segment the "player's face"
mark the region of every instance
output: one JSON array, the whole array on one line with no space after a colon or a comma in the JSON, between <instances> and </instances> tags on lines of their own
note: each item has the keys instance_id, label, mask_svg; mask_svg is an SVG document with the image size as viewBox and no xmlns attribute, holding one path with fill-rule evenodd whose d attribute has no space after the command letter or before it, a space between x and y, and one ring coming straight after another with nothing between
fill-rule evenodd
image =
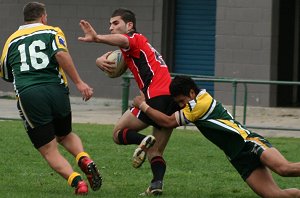
<instances>
[{"instance_id":1,"label":"player's face","mask_svg":"<svg viewBox=\"0 0 300 198\"><path fill-rule=\"evenodd\" d=\"M177 95L179 96L174 97L175 102L179 105L181 109L184 108L189 101L192 100L190 97L182 95Z\"/></svg>"},{"instance_id":2,"label":"player's face","mask_svg":"<svg viewBox=\"0 0 300 198\"><path fill-rule=\"evenodd\" d=\"M112 17L110 20L110 29L109 27L111 34L124 34L128 33L128 25L122 20L120 16L115 16L117 17Z\"/></svg>"},{"instance_id":3,"label":"player's face","mask_svg":"<svg viewBox=\"0 0 300 198\"><path fill-rule=\"evenodd\" d=\"M179 96L174 97L175 102L179 105L181 109L185 107L188 102L195 99L196 98L196 94L194 90L192 88L189 93L189 96L181 95L177 95Z\"/></svg>"}]
</instances>

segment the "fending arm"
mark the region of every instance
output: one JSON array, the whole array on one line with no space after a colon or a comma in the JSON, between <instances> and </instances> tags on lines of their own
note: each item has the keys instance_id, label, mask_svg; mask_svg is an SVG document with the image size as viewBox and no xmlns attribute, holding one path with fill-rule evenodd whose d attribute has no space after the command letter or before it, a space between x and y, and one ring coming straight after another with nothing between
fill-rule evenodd
<instances>
[{"instance_id":1,"label":"fending arm","mask_svg":"<svg viewBox=\"0 0 300 198\"><path fill-rule=\"evenodd\" d=\"M84 37L78 37L79 42L80 41L87 42L91 42L102 43L114 46L117 46L125 49L129 47L129 41L127 37L125 35L121 34L109 34L103 35L97 34L93 27L92 27L90 23L84 20L81 20L79 24L84 33Z\"/></svg>"}]
</instances>

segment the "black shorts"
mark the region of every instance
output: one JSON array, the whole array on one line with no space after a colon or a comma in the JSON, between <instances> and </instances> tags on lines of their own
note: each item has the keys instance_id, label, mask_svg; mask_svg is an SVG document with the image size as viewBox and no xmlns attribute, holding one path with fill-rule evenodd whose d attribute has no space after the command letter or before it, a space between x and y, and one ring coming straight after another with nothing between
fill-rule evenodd
<instances>
[{"instance_id":1,"label":"black shorts","mask_svg":"<svg viewBox=\"0 0 300 198\"><path fill-rule=\"evenodd\" d=\"M57 136L64 136L70 133L72 129L71 124L71 110L69 98L69 93L67 88L61 85L54 85L45 85L33 87L20 94L18 99L17 106L19 110L20 116L24 121L24 125L29 137L35 148L39 148L53 140Z\"/></svg>"},{"instance_id":2,"label":"black shorts","mask_svg":"<svg viewBox=\"0 0 300 198\"><path fill-rule=\"evenodd\" d=\"M165 114L170 116L171 115L177 111L181 109L180 108L179 106L170 95L164 95L162 96L158 96L147 100L147 104L151 107ZM132 113L134 115L139 119L145 123L149 125L151 125L159 129L161 128L159 125L159 123L156 123L151 119L143 112L139 109L135 107L131 107L130 110Z\"/></svg>"}]
</instances>

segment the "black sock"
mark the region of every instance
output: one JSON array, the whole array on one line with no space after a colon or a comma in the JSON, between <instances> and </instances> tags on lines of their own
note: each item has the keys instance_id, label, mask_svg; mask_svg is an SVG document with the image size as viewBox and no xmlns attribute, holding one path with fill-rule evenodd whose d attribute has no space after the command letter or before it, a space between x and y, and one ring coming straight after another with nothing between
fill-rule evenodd
<instances>
[{"instance_id":1,"label":"black sock","mask_svg":"<svg viewBox=\"0 0 300 198\"><path fill-rule=\"evenodd\" d=\"M156 156L151 159L151 167L153 174L153 180L150 182L158 181L158 180L162 181L166 170L166 163L164 159L160 156Z\"/></svg>"},{"instance_id":2,"label":"black sock","mask_svg":"<svg viewBox=\"0 0 300 198\"><path fill-rule=\"evenodd\" d=\"M131 130L127 128L119 131L118 136L119 143L123 145L134 144L140 144L141 142L146 136L137 132L138 131Z\"/></svg>"}]
</instances>

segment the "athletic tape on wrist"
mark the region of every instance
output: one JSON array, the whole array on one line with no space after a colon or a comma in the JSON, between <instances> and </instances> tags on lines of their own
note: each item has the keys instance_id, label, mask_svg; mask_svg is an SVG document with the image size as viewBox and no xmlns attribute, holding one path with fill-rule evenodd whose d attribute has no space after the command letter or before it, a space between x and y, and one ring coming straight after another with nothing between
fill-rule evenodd
<instances>
[{"instance_id":1,"label":"athletic tape on wrist","mask_svg":"<svg viewBox=\"0 0 300 198\"><path fill-rule=\"evenodd\" d=\"M144 112L146 112L149 107L149 106L144 100L139 107L139 109L143 111Z\"/></svg>"}]
</instances>

